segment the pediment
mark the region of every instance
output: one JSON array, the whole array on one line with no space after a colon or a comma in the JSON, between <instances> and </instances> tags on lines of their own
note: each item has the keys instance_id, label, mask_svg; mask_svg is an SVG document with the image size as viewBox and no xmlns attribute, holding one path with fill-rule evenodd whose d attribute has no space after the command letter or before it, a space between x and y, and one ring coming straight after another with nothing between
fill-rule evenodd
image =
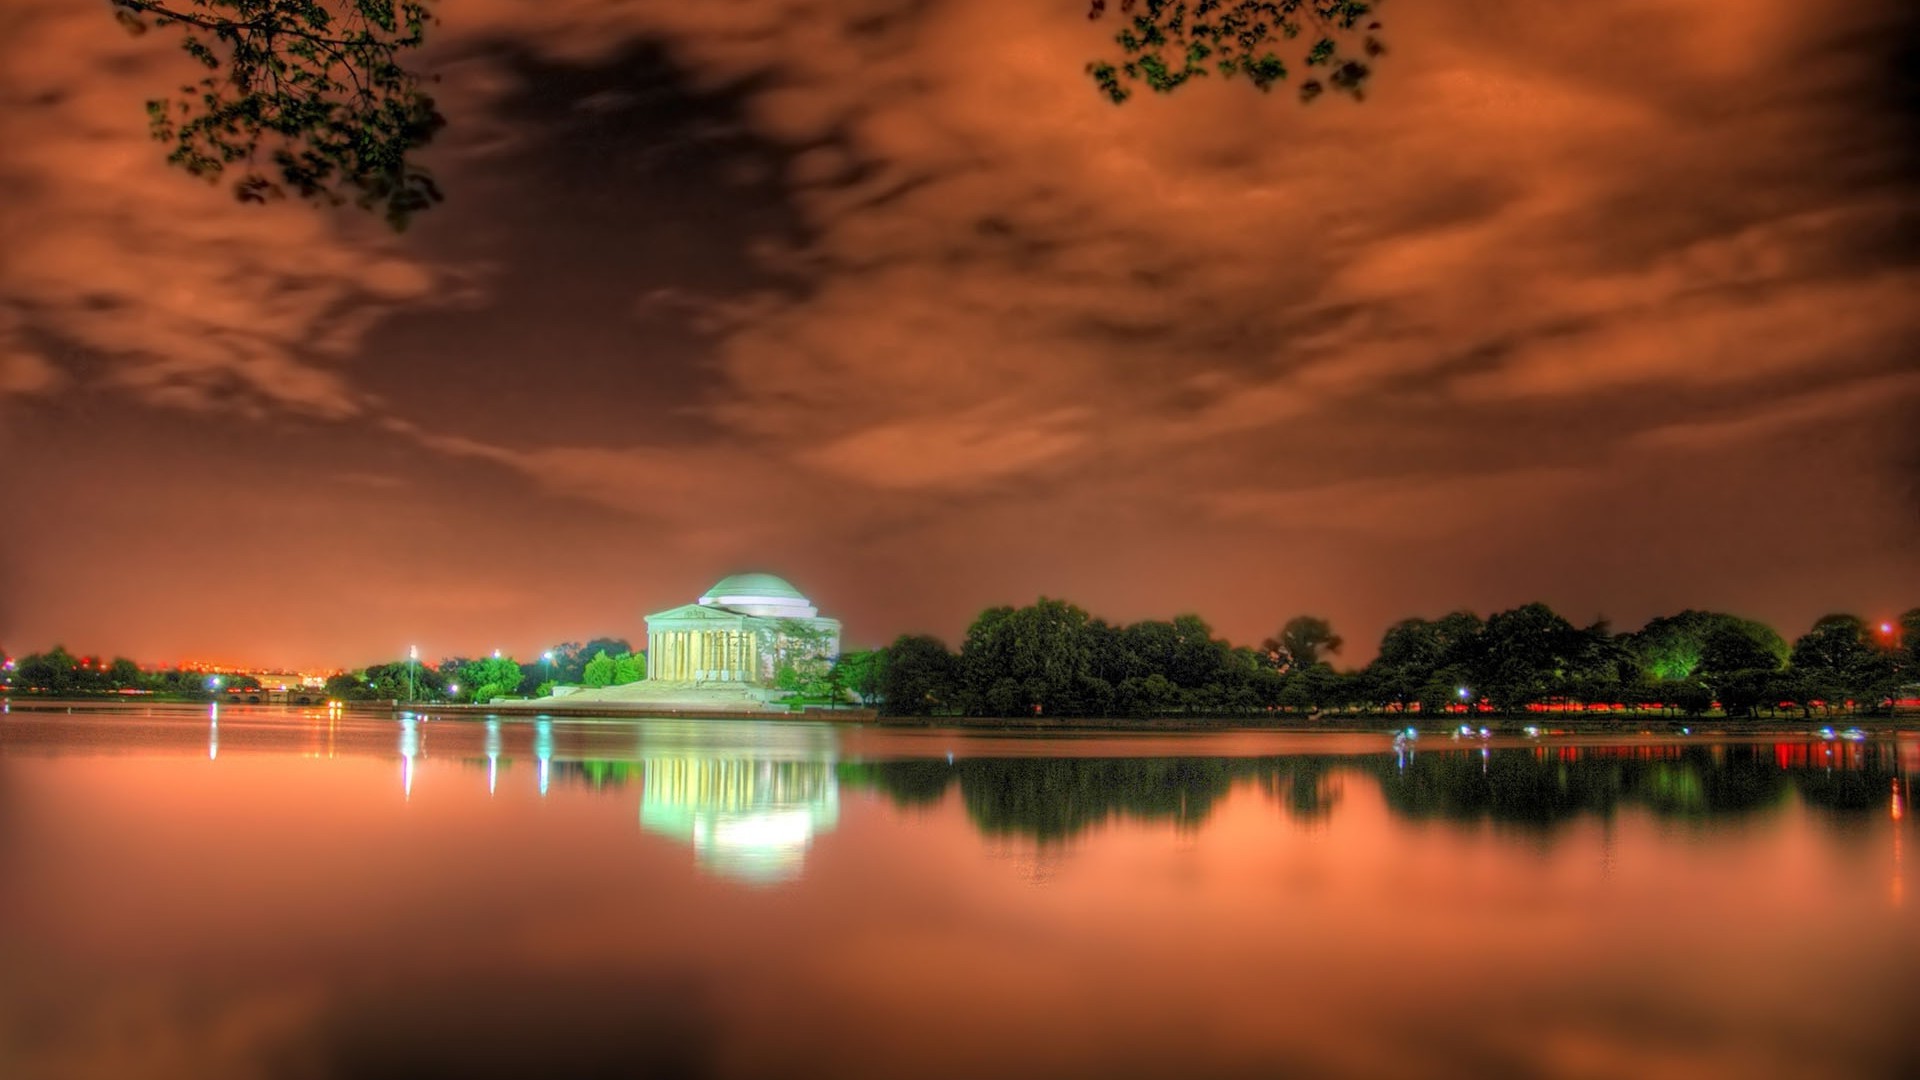
<instances>
[{"instance_id":1,"label":"pediment","mask_svg":"<svg viewBox=\"0 0 1920 1080\"><path fill-rule=\"evenodd\" d=\"M650 624L657 621L684 624L706 623L736 625L750 617L738 613L696 603L686 605L647 615L644 620Z\"/></svg>"}]
</instances>

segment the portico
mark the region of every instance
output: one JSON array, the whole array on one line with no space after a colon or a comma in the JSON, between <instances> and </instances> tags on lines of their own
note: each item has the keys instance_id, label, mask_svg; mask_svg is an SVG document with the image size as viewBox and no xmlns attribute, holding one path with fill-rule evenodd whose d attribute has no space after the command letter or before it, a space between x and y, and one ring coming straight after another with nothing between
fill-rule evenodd
<instances>
[{"instance_id":1,"label":"portico","mask_svg":"<svg viewBox=\"0 0 1920 1080\"><path fill-rule=\"evenodd\" d=\"M771 682L779 659L794 659L801 654L831 657L838 653L840 625L837 620L820 617L817 609L790 584L771 574L742 574L723 579L696 602L646 616L649 680L681 682L726 682L760 684Z\"/></svg>"}]
</instances>

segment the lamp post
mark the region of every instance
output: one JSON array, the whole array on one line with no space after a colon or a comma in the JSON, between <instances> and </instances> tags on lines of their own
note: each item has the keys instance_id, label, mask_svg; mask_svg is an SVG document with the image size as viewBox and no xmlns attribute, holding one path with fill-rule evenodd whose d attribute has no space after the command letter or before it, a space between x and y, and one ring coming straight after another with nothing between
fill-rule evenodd
<instances>
[{"instance_id":1,"label":"lamp post","mask_svg":"<svg viewBox=\"0 0 1920 1080\"><path fill-rule=\"evenodd\" d=\"M411 704L415 696L415 667L418 657L418 648L415 644L409 648L407 672L408 677L407 690L407 702Z\"/></svg>"},{"instance_id":2,"label":"lamp post","mask_svg":"<svg viewBox=\"0 0 1920 1080\"><path fill-rule=\"evenodd\" d=\"M553 670L554 654L550 649L543 653L543 660L545 665L546 675L546 681L551 683L553 675Z\"/></svg>"}]
</instances>

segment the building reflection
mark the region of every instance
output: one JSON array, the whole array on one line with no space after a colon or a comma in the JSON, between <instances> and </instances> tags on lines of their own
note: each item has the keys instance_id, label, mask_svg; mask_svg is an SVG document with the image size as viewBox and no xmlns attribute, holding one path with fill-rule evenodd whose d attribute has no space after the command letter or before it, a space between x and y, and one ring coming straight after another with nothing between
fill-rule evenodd
<instances>
[{"instance_id":1,"label":"building reflection","mask_svg":"<svg viewBox=\"0 0 1920 1080\"><path fill-rule=\"evenodd\" d=\"M685 729L657 734L643 745L640 766L642 789L639 820L643 829L690 845L701 868L737 880L765 885L799 878L812 840L838 825L839 802L832 734L814 729L783 729L770 726L750 732L730 731L725 738L706 737Z\"/></svg>"}]
</instances>

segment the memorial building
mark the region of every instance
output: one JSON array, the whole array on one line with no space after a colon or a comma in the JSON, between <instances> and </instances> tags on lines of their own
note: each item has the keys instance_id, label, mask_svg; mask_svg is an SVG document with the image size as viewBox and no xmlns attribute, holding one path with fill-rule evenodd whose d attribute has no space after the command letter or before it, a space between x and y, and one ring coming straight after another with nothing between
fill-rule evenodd
<instances>
[{"instance_id":1,"label":"memorial building","mask_svg":"<svg viewBox=\"0 0 1920 1080\"><path fill-rule=\"evenodd\" d=\"M794 662L815 657L831 660L839 653L841 625L837 619L822 617L806 597L785 580L771 574L753 573L725 577L696 602L646 616L648 680L661 682L770 684L781 661Z\"/></svg>"}]
</instances>

